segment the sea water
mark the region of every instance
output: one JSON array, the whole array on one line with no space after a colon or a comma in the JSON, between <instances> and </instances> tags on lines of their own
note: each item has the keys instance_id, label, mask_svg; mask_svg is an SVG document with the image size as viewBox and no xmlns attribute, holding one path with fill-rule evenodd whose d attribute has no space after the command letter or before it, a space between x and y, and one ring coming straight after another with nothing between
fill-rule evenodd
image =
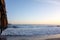
<instances>
[{"instance_id":1,"label":"sea water","mask_svg":"<svg viewBox=\"0 0 60 40\"><path fill-rule=\"evenodd\" d=\"M21 24L23 25L18 24L20 25L16 24L14 25L8 25L8 28L3 31L1 35L14 35L27 36L40 36L49 35L60 34L60 27L52 26L42 25L38 25L26 24Z\"/></svg>"}]
</instances>

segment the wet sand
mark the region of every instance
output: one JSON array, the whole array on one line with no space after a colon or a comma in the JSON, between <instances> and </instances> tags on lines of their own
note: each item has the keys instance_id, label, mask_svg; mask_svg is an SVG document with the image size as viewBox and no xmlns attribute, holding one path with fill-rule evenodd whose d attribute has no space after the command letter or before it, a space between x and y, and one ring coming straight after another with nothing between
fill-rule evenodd
<instances>
[{"instance_id":1,"label":"wet sand","mask_svg":"<svg viewBox=\"0 0 60 40\"><path fill-rule=\"evenodd\" d=\"M51 39L45 39L48 40L60 40L60 38L53 38Z\"/></svg>"},{"instance_id":2,"label":"wet sand","mask_svg":"<svg viewBox=\"0 0 60 40\"><path fill-rule=\"evenodd\" d=\"M7 39L5 40L60 40L60 34L55 34L57 35L49 35L48 37L48 35L40 37L41 36L31 36L29 37L25 36L27 37L23 36L8 36L4 37Z\"/></svg>"}]
</instances>

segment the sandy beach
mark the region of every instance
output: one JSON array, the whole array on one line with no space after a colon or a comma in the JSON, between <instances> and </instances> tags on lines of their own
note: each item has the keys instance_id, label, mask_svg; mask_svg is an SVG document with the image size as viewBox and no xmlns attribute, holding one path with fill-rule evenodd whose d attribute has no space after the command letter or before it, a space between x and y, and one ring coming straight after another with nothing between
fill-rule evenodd
<instances>
[{"instance_id":1,"label":"sandy beach","mask_svg":"<svg viewBox=\"0 0 60 40\"><path fill-rule=\"evenodd\" d=\"M7 39L5 40L60 40L60 34L55 34L57 35L49 35L48 37L48 35L40 37L38 36L33 36L29 37L21 36L8 36L4 37Z\"/></svg>"}]
</instances>

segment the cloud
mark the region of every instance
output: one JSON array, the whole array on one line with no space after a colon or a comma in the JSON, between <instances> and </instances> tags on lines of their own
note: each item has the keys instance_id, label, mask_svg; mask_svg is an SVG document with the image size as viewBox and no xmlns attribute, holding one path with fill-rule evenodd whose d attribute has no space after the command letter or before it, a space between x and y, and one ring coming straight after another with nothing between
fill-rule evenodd
<instances>
[{"instance_id":1,"label":"cloud","mask_svg":"<svg viewBox=\"0 0 60 40\"><path fill-rule=\"evenodd\" d=\"M50 0L46 2L56 5L60 5L60 0Z\"/></svg>"},{"instance_id":2,"label":"cloud","mask_svg":"<svg viewBox=\"0 0 60 40\"><path fill-rule=\"evenodd\" d=\"M43 2L50 3L54 5L60 5L60 0L33 0L39 2Z\"/></svg>"}]
</instances>

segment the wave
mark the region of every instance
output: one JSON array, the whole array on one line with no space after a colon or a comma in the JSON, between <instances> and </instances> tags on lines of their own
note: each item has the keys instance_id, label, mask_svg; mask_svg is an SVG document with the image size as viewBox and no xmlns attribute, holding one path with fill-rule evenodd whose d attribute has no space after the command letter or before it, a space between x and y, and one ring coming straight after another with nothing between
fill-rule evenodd
<instances>
[{"instance_id":1,"label":"wave","mask_svg":"<svg viewBox=\"0 0 60 40\"><path fill-rule=\"evenodd\" d=\"M8 28L7 29L3 31L1 35L23 35L21 36L25 35L28 36L39 35L39 36L44 35L51 35L56 34L60 34L60 27L50 27L37 25L8 25Z\"/></svg>"}]
</instances>

